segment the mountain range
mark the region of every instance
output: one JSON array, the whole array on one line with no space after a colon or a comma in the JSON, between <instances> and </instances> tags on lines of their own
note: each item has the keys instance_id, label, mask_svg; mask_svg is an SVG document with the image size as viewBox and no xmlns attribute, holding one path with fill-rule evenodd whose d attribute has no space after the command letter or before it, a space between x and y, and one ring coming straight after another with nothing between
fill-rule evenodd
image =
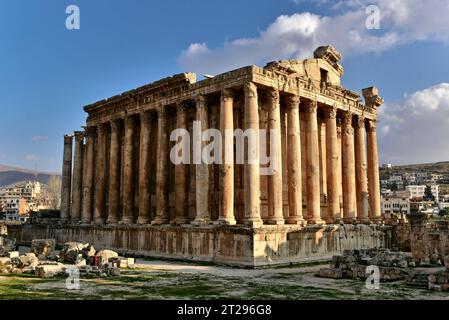
<instances>
[{"instance_id":1,"label":"mountain range","mask_svg":"<svg viewBox=\"0 0 449 320\"><path fill-rule=\"evenodd\" d=\"M54 175L60 175L59 173L37 172L33 170L26 169L14 167L6 165L0 165L0 188L15 184L20 182L29 181L38 181L42 183L47 184L50 177Z\"/></svg>"}]
</instances>

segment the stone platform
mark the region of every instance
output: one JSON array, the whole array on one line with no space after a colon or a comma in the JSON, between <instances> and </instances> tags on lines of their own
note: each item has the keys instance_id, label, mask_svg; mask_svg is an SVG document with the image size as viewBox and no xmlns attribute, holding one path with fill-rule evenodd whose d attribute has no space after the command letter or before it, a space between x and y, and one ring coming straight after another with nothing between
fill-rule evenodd
<instances>
[{"instance_id":1,"label":"stone platform","mask_svg":"<svg viewBox=\"0 0 449 320\"><path fill-rule=\"evenodd\" d=\"M111 249L123 254L133 254L137 256L166 259L207 262L224 265L253 268L329 260L334 255L340 254L345 250L390 247L391 243L391 227L372 225L334 225L301 227L294 225L275 226L265 225L259 228L252 228L244 226L207 226L199 227L190 225L178 226L165 225L159 226L146 225L142 226L109 225L105 226L94 225L82 226L30 224L21 226L14 226L10 228L10 235L16 238L19 245L30 245L33 239L42 239L55 238L58 247L69 241L89 242L99 249Z\"/></svg>"}]
</instances>

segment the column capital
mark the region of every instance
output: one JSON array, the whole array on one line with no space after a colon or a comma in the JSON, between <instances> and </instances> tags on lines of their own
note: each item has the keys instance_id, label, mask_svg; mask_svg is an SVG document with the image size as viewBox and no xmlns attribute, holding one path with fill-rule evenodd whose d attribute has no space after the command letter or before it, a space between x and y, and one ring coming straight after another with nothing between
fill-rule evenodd
<instances>
[{"instance_id":1,"label":"column capital","mask_svg":"<svg viewBox=\"0 0 449 320\"><path fill-rule=\"evenodd\" d=\"M206 106L206 100L207 100L206 96L202 94L198 94L195 98L196 107L199 108L205 108Z\"/></svg>"},{"instance_id":2,"label":"column capital","mask_svg":"<svg viewBox=\"0 0 449 320\"><path fill-rule=\"evenodd\" d=\"M73 140L73 135L67 134L65 135L64 136L64 144L72 144Z\"/></svg>"},{"instance_id":3,"label":"column capital","mask_svg":"<svg viewBox=\"0 0 449 320\"><path fill-rule=\"evenodd\" d=\"M325 115L326 119L336 119L337 115L337 107L335 106L329 106L325 108L324 107Z\"/></svg>"},{"instance_id":4,"label":"column capital","mask_svg":"<svg viewBox=\"0 0 449 320\"><path fill-rule=\"evenodd\" d=\"M288 95L286 98L286 102L288 110L289 109L298 109L299 107L300 99L299 95Z\"/></svg>"},{"instance_id":5,"label":"column capital","mask_svg":"<svg viewBox=\"0 0 449 320\"><path fill-rule=\"evenodd\" d=\"M258 98L257 87L253 82L249 82L244 84L244 92L247 97L252 98Z\"/></svg>"},{"instance_id":6,"label":"column capital","mask_svg":"<svg viewBox=\"0 0 449 320\"><path fill-rule=\"evenodd\" d=\"M366 130L369 132L375 132L377 128L377 121L373 120L369 119L371 120L368 120L368 125Z\"/></svg>"},{"instance_id":7,"label":"column capital","mask_svg":"<svg viewBox=\"0 0 449 320\"><path fill-rule=\"evenodd\" d=\"M365 118L362 116L358 116L357 119L355 126L355 128L364 128L365 126Z\"/></svg>"},{"instance_id":8,"label":"column capital","mask_svg":"<svg viewBox=\"0 0 449 320\"><path fill-rule=\"evenodd\" d=\"M316 101L308 100L304 100L304 109L306 113L313 113L317 112L318 105Z\"/></svg>"},{"instance_id":9,"label":"column capital","mask_svg":"<svg viewBox=\"0 0 449 320\"><path fill-rule=\"evenodd\" d=\"M223 89L221 92L221 101L223 102L227 102L232 99L234 98L234 93L232 89Z\"/></svg>"},{"instance_id":10,"label":"column capital","mask_svg":"<svg viewBox=\"0 0 449 320\"><path fill-rule=\"evenodd\" d=\"M157 108L158 117L165 118L167 118L168 114L169 114L169 110L168 106L164 105L162 105Z\"/></svg>"},{"instance_id":11,"label":"column capital","mask_svg":"<svg viewBox=\"0 0 449 320\"><path fill-rule=\"evenodd\" d=\"M347 112L345 112L342 121L343 119L343 124L349 125L353 125L352 124L353 113L349 111Z\"/></svg>"},{"instance_id":12,"label":"column capital","mask_svg":"<svg viewBox=\"0 0 449 320\"><path fill-rule=\"evenodd\" d=\"M125 126L134 126L136 121L136 117L134 115L130 114L131 115L127 115L124 120L125 124Z\"/></svg>"},{"instance_id":13,"label":"column capital","mask_svg":"<svg viewBox=\"0 0 449 320\"><path fill-rule=\"evenodd\" d=\"M82 131L75 131L74 133L75 141L82 141L84 138L84 132Z\"/></svg>"},{"instance_id":14,"label":"column capital","mask_svg":"<svg viewBox=\"0 0 449 320\"><path fill-rule=\"evenodd\" d=\"M280 98L280 94L278 89L272 88L270 88L266 91L268 92L268 96L270 100L273 104L275 103L279 103Z\"/></svg>"},{"instance_id":15,"label":"column capital","mask_svg":"<svg viewBox=\"0 0 449 320\"><path fill-rule=\"evenodd\" d=\"M182 112L186 111L186 110L189 106L189 102L186 100L182 100L184 101L180 101L176 103L176 105L177 111L181 111Z\"/></svg>"}]
</instances>

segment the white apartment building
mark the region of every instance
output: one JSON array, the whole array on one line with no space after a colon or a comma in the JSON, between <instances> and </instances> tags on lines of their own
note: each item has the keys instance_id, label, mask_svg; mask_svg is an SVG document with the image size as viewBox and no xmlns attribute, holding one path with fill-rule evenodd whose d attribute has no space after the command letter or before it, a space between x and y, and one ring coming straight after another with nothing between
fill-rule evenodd
<instances>
[{"instance_id":1,"label":"white apartment building","mask_svg":"<svg viewBox=\"0 0 449 320\"><path fill-rule=\"evenodd\" d=\"M406 190L410 192L410 198L413 199L420 199L424 198L425 193L426 185L408 185L407 187L406 185ZM435 198L435 202L439 203L439 185L430 185L432 192L432 193Z\"/></svg>"},{"instance_id":2,"label":"white apartment building","mask_svg":"<svg viewBox=\"0 0 449 320\"><path fill-rule=\"evenodd\" d=\"M386 213L389 214L393 213L398 214L402 213L405 214L410 214L410 196L409 192L405 191L391 192L392 191L382 194L381 199L381 203L382 213Z\"/></svg>"}]
</instances>

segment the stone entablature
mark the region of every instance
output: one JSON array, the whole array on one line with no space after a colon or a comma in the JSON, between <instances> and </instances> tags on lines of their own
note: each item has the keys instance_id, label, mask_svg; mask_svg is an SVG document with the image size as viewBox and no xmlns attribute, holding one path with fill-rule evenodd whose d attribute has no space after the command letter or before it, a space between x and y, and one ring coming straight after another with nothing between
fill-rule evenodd
<instances>
[{"instance_id":1,"label":"stone entablature","mask_svg":"<svg viewBox=\"0 0 449 320\"><path fill-rule=\"evenodd\" d=\"M196 75L192 73L185 73L172 76L144 86L98 102L87 106L83 109L88 113L87 125L92 126L131 114L136 114L141 111L157 109L162 105L170 105L182 100L194 99L197 95L210 95L219 94L221 90L241 87L248 82L252 82L266 89L272 88L278 90L283 94L291 94L298 95L307 99L315 100L319 103L328 106L335 106L339 109L346 111L350 110L354 114L363 116L367 119L376 119L376 107L360 103L360 96L356 93L344 88L339 85L329 84L322 86L305 75L296 73L290 69L282 67L283 61L270 63L264 68L253 66L244 67L210 78L196 82ZM332 68L330 64L323 60L325 64Z\"/></svg>"}]
</instances>

